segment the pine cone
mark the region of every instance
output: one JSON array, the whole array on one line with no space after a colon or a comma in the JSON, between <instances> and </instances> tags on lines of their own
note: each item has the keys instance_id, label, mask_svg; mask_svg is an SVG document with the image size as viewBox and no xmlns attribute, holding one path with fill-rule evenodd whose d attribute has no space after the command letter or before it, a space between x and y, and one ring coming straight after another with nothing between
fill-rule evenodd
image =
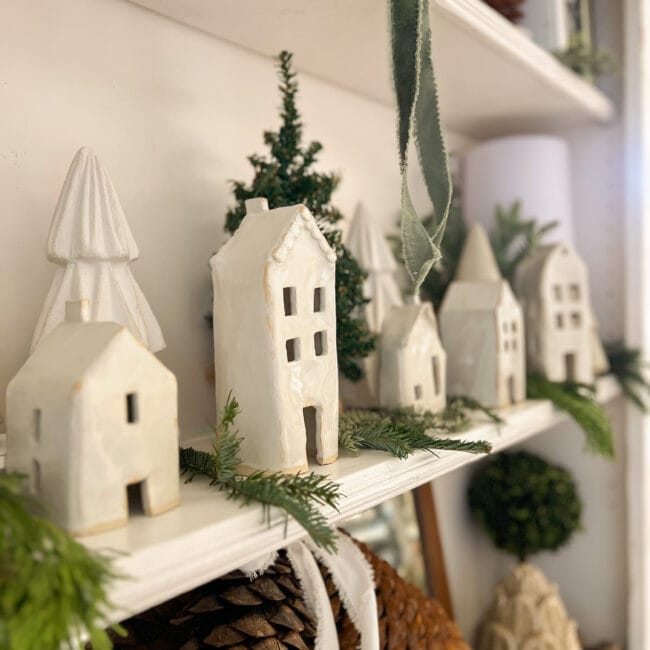
<instances>
[{"instance_id":1,"label":"pine cone","mask_svg":"<svg viewBox=\"0 0 650 650\"><path fill-rule=\"evenodd\" d=\"M380 650L470 650L454 622L449 619L441 605L434 599L427 596L417 587L405 581L392 566L373 553L364 543L354 540L374 570L380 637ZM335 586L325 568L321 566L337 626L341 650L355 650L358 646L360 638L338 597Z\"/></svg>"},{"instance_id":2,"label":"pine cone","mask_svg":"<svg viewBox=\"0 0 650 650\"><path fill-rule=\"evenodd\" d=\"M304 603L301 587L285 554L282 551L276 562L261 576L252 581L239 571L235 571L194 590L136 616L123 623L129 635L125 638L113 636L115 650L213 650L219 648L234 650L307 650L315 645L316 621Z\"/></svg>"},{"instance_id":3,"label":"pine cone","mask_svg":"<svg viewBox=\"0 0 650 650\"><path fill-rule=\"evenodd\" d=\"M504 16L506 18L512 22L516 22L521 19L524 15L520 7L524 2L526 0L483 0L489 5Z\"/></svg>"}]
</instances>

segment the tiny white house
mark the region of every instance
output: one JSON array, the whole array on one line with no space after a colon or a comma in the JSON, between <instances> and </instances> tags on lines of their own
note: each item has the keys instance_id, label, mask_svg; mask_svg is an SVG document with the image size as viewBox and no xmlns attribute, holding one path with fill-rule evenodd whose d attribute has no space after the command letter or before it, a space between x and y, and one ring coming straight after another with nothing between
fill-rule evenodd
<instances>
[{"instance_id":1,"label":"tiny white house","mask_svg":"<svg viewBox=\"0 0 650 650\"><path fill-rule=\"evenodd\" d=\"M179 503L177 388L175 376L122 325L108 322L89 322L90 307L87 301L67 302L65 320L46 336L10 383L7 390L7 468L27 474L33 492L44 505L55 522L75 534L90 534L125 524L128 518L127 486L138 485L145 515L156 515L174 507Z\"/></svg>"},{"instance_id":2,"label":"tiny white house","mask_svg":"<svg viewBox=\"0 0 650 650\"><path fill-rule=\"evenodd\" d=\"M411 407L420 412L428 411L434 413L444 409L446 402L445 380L446 376L446 354L440 341L435 315L431 303L418 303L393 308L385 319L380 341L379 401L382 407L390 408Z\"/></svg>"},{"instance_id":3,"label":"tiny white house","mask_svg":"<svg viewBox=\"0 0 650 650\"><path fill-rule=\"evenodd\" d=\"M336 257L308 209L303 204L269 210L266 198L246 201L247 214L235 234L211 259L214 299L215 380L218 411L222 409L231 391L242 408L236 424L243 439L241 450L243 471L260 470L298 472L308 469L308 455L321 464L332 463L338 456L338 372L336 338L335 273Z\"/></svg>"},{"instance_id":4,"label":"tiny white house","mask_svg":"<svg viewBox=\"0 0 650 650\"><path fill-rule=\"evenodd\" d=\"M489 407L500 408L525 400L526 390L524 327L522 311L509 285L501 276L488 239L482 226L476 224L469 230L454 282L449 287L443 301L439 315L442 341L448 356L447 393L454 395L466 395Z\"/></svg>"},{"instance_id":5,"label":"tiny white house","mask_svg":"<svg viewBox=\"0 0 650 650\"><path fill-rule=\"evenodd\" d=\"M517 274L516 289L524 309L527 332L527 356L530 370L541 374L552 381L575 381L583 383L592 383L594 379L594 369L603 370L604 358L590 304L587 267L571 246L562 243L542 247L521 264Z\"/></svg>"}]
</instances>

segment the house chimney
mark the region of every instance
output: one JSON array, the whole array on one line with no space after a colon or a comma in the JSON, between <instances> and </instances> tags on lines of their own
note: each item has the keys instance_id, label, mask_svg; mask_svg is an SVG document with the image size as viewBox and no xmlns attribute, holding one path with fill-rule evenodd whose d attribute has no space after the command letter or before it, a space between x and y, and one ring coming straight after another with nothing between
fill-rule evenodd
<instances>
[{"instance_id":1,"label":"house chimney","mask_svg":"<svg viewBox=\"0 0 650 650\"><path fill-rule=\"evenodd\" d=\"M65 312L65 322L88 322L90 319L90 300L82 299L83 300L66 301Z\"/></svg>"},{"instance_id":2,"label":"house chimney","mask_svg":"<svg viewBox=\"0 0 650 650\"><path fill-rule=\"evenodd\" d=\"M267 199L263 197L257 197L259 198L247 199L245 202L246 214L250 214L255 213L264 212L269 210L268 203Z\"/></svg>"}]
</instances>

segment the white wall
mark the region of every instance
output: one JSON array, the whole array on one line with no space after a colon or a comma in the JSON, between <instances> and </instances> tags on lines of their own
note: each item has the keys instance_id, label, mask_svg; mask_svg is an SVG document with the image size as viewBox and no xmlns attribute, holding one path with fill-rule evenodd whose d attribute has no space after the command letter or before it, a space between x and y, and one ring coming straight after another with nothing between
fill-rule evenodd
<instances>
[{"instance_id":1,"label":"white wall","mask_svg":"<svg viewBox=\"0 0 650 650\"><path fill-rule=\"evenodd\" d=\"M0 416L4 414L4 387L25 359L35 323L54 271L43 255L50 218L70 161L79 145L91 145L109 170L142 254L132 269L160 321L168 346L159 356L176 373L179 382L181 427L184 437L197 434L214 416L212 388L203 377L211 361L211 336L203 316L211 308L208 259L221 243L224 212L231 203L228 179L250 179L251 172L245 156L263 151L262 130L277 127L279 99L273 62L166 19L122 0L5 0L0 3L0 281ZM325 146L320 168L339 172L343 179L334 201L349 216L360 198L388 230L396 223L399 197L394 111L322 82L301 75L299 104L308 138L319 139Z\"/></svg>"}]
</instances>

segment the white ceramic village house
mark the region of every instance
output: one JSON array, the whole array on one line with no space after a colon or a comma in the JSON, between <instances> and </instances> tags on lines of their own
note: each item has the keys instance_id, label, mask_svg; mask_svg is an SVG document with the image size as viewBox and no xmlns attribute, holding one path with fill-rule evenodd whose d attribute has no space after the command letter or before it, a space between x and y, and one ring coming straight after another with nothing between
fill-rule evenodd
<instances>
[{"instance_id":1,"label":"white ceramic village house","mask_svg":"<svg viewBox=\"0 0 650 650\"><path fill-rule=\"evenodd\" d=\"M175 376L122 325L108 322L89 322L90 306L87 301L67 302L65 320L46 336L10 383L7 390L7 468L27 474L33 491L55 522L75 534L90 534L125 524L128 518L127 486L138 484L144 513L155 516L179 504L177 388Z\"/></svg>"},{"instance_id":2,"label":"white ceramic village house","mask_svg":"<svg viewBox=\"0 0 650 650\"><path fill-rule=\"evenodd\" d=\"M241 453L243 471L260 470L299 472L308 468L308 455L322 464L332 463L338 456L338 371L336 341L335 272L336 257L308 209L303 204L269 210L266 198L246 200L246 215L235 234L211 259L214 296L215 375L217 407L220 412L231 390L242 408L236 425L243 438Z\"/></svg>"},{"instance_id":3,"label":"white ceramic village house","mask_svg":"<svg viewBox=\"0 0 650 650\"><path fill-rule=\"evenodd\" d=\"M158 323L142 291L132 275L129 264L138 258L139 252L116 193L106 171L92 151L85 147L77 152L70 166L53 215L47 242L47 259L58 266L33 336L32 352L46 335L65 319L65 301L82 299L91 300L91 320L108 321L120 323L129 329L136 338L154 352L166 346Z\"/></svg>"},{"instance_id":4,"label":"white ceramic village house","mask_svg":"<svg viewBox=\"0 0 650 650\"><path fill-rule=\"evenodd\" d=\"M541 374L553 382L574 381L592 384L595 373L607 370L607 362L598 336L596 323L590 304L588 276L585 264L572 247L565 243L542 247L521 264L517 274L516 289L523 306L526 323L528 365L530 370Z\"/></svg>"},{"instance_id":5,"label":"white ceramic village house","mask_svg":"<svg viewBox=\"0 0 650 650\"><path fill-rule=\"evenodd\" d=\"M429 411L434 413L444 409L446 402L446 368L447 356L440 341L435 315L431 303L420 303L415 297L413 304L393 308L384 321L380 344L379 400L382 407L390 408L411 407L420 412Z\"/></svg>"},{"instance_id":6,"label":"white ceramic village house","mask_svg":"<svg viewBox=\"0 0 650 650\"><path fill-rule=\"evenodd\" d=\"M355 211L345 244L363 270L367 273L363 288L364 297L368 299L362 311L369 330L376 335L381 334L385 319L394 307L403 305L402 295L396 279L397 263L384 235L377 223L359 203ZM358 381L354 382L342 377L340 381L341 398L346 406L354 408L375 408L379 406L379 390L380 352L378 344L376 349L359 362L365 375Z\"/></svg>"},{"instance_id":7,"label":"white ceramic village house","mask_svg":"<svg viewBox=\"0 0 650 650\"><path fill-rule=\"evenodd\" d=\"M501 276L488 239L482 226L475 224L469 231L454 281L448 289L443 301L439 316L442 341L448 356L447 389L448 394L470 396L486 406L494 408L505 407L525 399L526 388L524 334L522 310L509 285Z\"/></svg>"}]
</instances>

